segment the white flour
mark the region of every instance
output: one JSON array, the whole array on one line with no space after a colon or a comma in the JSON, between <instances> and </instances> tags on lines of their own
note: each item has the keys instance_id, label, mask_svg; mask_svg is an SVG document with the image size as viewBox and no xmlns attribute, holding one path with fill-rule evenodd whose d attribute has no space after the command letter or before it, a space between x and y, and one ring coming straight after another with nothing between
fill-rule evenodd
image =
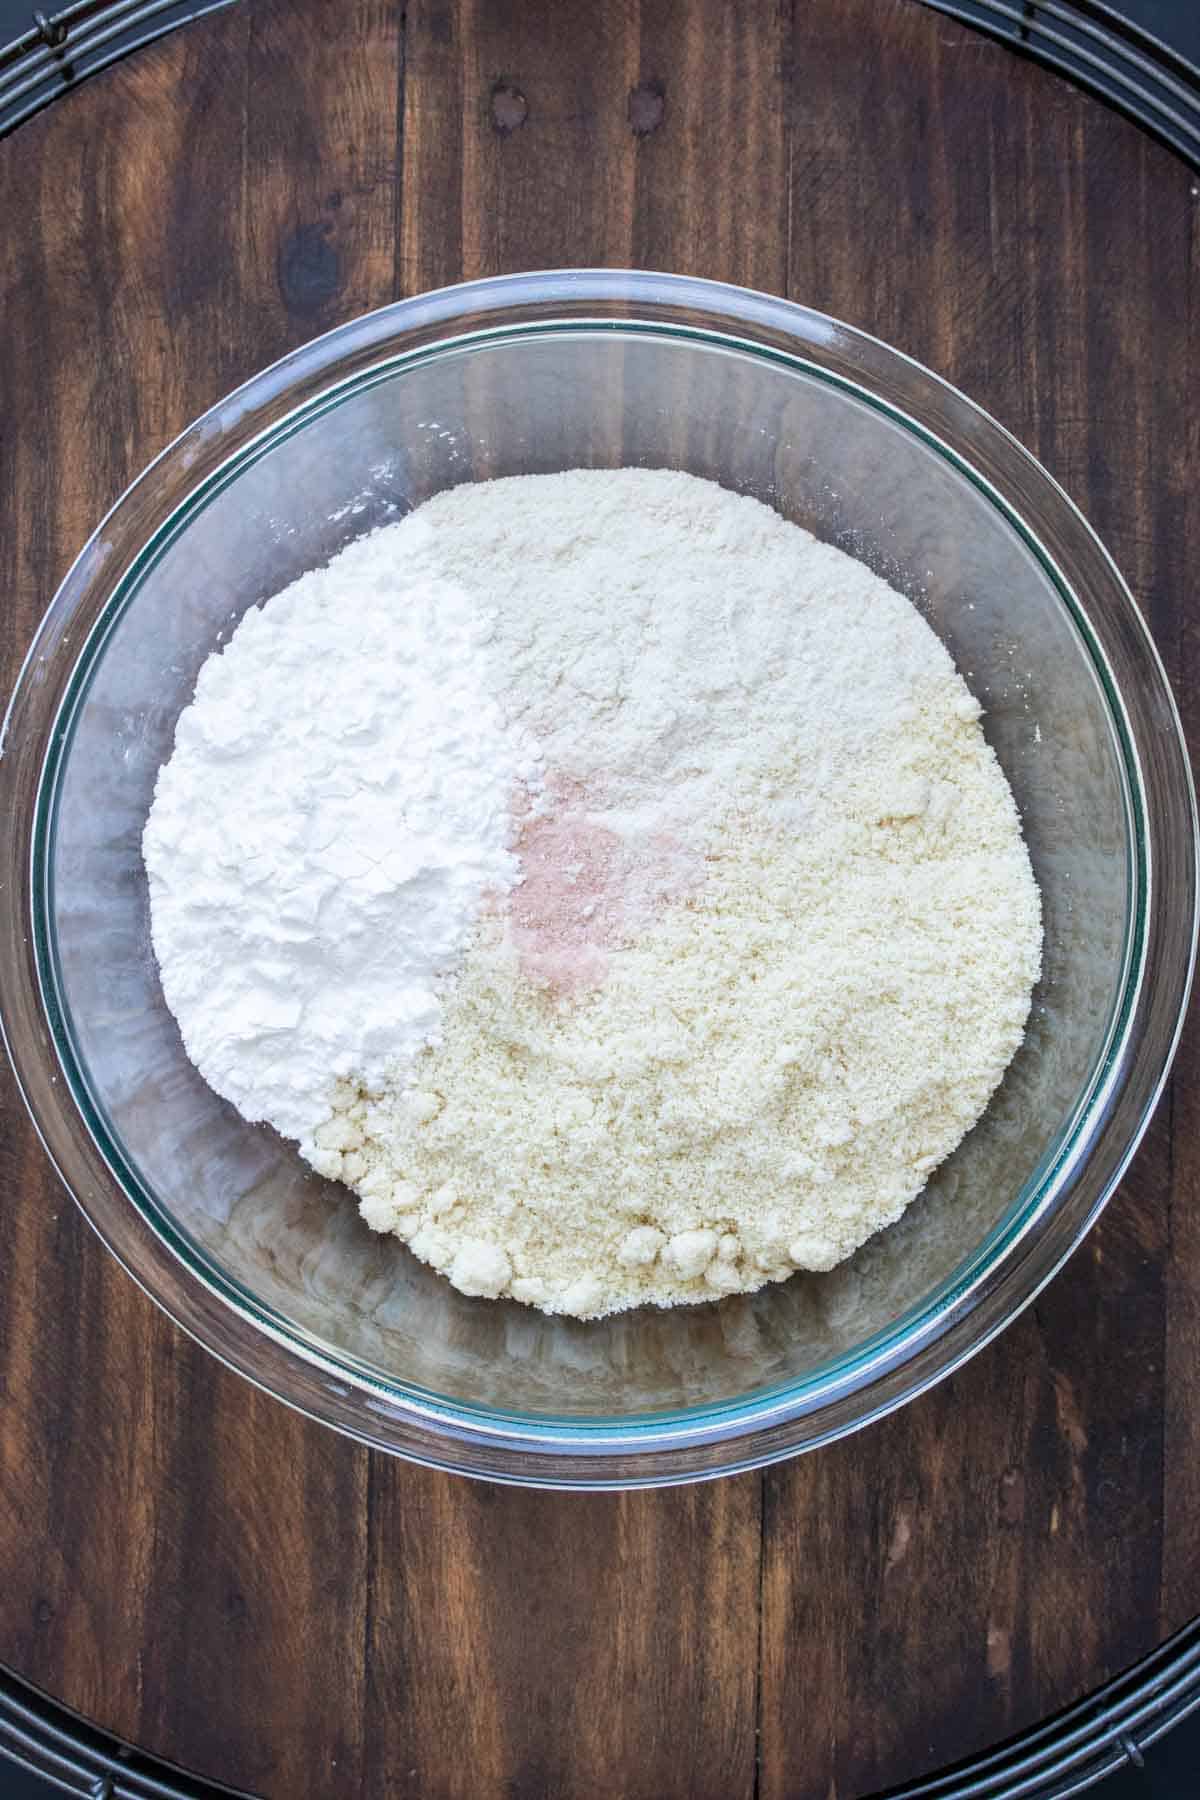
<instances>
[{"instance_id":1,"label":"white flour","mask_svg":"<svg viewBox=\"0 0 1200 1800\"><path fill-rule=\"evenodd\" d=\"M396 1232L463 1289L590 1317L636 1303L697 1301L836 1262L901 1212L982 1111L1021 1038L1041 951L1038 899L1011 795L946 651L908 602L862 566L753 502L681 474L624 469L461 486L359 544L251 616L203 672L146 828L156 954L190 1054L218 1091L296 1139L318 1168L357 1187L368 1224Z\"/></svg>"},{"instance_id":2,"label":"white flour","mask_svg":"<svg viewBox=\"0 0 1200 1800\"><path fill-rule=\"evenodd\" d=\"M329 568L310 573L242 620L223 652L209 657L178 725L173 756L161 771L142 846L149 879L153 941L167 1001L178 1020L189 1055L212 1086L252 1121L266 1120L308 1152L339 1074L379 1089L438 1033L437 975L465 946L485 891L507 892L519 872L510 844L510 797L521 781L538 786L536 748L505 722L486 675L480 640L487 617L463 591L421 570L398 570L388 533L377 533L347 548Z\"/></svg>"}]
</instances>

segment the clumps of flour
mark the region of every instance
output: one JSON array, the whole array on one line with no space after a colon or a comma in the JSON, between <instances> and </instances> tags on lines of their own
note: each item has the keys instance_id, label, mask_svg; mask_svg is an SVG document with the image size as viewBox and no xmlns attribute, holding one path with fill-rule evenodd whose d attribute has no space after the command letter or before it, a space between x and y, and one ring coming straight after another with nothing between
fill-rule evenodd
<instances>
[{"instance_id":1,"label":"clumps of flour","mask_svg":"<svg viewBox=\"0 0 1200 1800\"><path fill-rule=\"evenodd\" d=\"M901 1212L980 1115L1021 1039L1040 960L1040 906L1011 794L946 650L908 602L864 567L749 499L668 471L619 469L458 487L355 546L251 616L203 671L145 835L157 954L190 1054L220 1092L297 1139L314 1166L356 1188L367 1224L398 1234L461 1289L589 1318L646 1301L669 1305L749 1290L801 1268L828 1269Z\"/></svg>"}]
</instances>

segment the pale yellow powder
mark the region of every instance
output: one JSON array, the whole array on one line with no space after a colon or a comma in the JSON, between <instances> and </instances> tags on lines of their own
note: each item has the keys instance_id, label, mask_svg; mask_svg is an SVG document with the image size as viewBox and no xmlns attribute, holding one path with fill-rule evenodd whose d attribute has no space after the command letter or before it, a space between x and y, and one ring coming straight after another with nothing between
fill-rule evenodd
<instances>
[{"instance_id":1,"label":"pale yellow powder","mask_svg":"<svg viewBox=\"0 0 1200 1800\"><path fill-rule=\"evenodd\" d=\"M408 1090L376 1099L343 1082L334 1118L317 1134L318 1166L357 1189L368 1225L398 1234L461 1289L589 1318L649 1301L670 1306L753 1289L802 1269L829 1269L899 1215L980 1115L1020 1042L1040 961L1040 904L1010 790L978 723L978 707L943 657L944 673L927 676L869 749L808 804L801 828L749 797L730 803L705 836L703 880L609 959L606 979L596 991L558 999L530 985L502 918L485 921L447 994L442 1044L421 1054ZM765 774L759 793L793 791L804 771L783 760Z\"/></svg>"}]
</instances>

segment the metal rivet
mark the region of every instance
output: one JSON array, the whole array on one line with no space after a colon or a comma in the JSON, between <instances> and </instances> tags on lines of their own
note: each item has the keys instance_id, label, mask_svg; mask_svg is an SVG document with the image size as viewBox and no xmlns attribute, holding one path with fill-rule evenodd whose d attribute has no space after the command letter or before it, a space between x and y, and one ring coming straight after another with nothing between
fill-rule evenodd
<instances>
[{"instance_id":1,"label":"metal rivet","mask_svg":"<svg viewBox=\"0 0 1200 1800\"><path fill-rule=\"evenodd\" d=\"M42 11L34 11L34 23L43 42L52 49L60 48L66 41L68 33L67 25L61 20L50 21Z\"/></svg>"},{"instance_id":2,"label":"metal rivet","mask_svg":"<svg viewBox=\"0 0 1200 1800\"><path fill-rule=\"evenodd\" d=\"M1145 1760L1142 1752L1134 1739L1127 1732L1120 1732L1117 1740L1124 1752L1128 1760L1135 1768L1142 1769L1145 1765Z\"/></svg>"}]
</instances>

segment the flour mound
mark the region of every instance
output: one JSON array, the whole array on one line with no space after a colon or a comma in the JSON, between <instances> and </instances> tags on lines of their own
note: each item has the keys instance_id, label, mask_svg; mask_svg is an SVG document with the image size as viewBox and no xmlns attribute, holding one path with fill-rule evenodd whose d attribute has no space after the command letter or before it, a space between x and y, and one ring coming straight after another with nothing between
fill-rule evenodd
<instances>
[{"instance_id":1,"label":"flour mound","mask_svg":"<svg viewBox=\"0 0 1200 1800\"><path fill-rule=\"evenodd\" d=\"M297 1140L314 1167L356 1189L367 1225L399 1235L462 1290L588 1318L637 1305L699 1302L837 1263L900 1214L979 1117L1021 1041L1041 958L1040 903L1011 793L980 726L980 709L916 608L864 566L750 500L684 474L626 468L460 486L359 543L249 616L201 675L145 830L155 948L190 1055L220 1093Z\"/></svg>"}]
</instances>

